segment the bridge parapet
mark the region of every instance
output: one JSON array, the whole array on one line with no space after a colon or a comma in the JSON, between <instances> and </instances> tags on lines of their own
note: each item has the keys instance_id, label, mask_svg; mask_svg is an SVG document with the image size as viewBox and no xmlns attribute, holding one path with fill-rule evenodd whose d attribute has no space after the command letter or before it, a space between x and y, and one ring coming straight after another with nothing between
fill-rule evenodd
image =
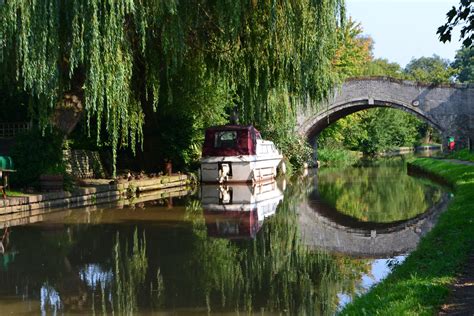
<instances>
[{"instance_id":1,"label":"bridge parapet","mask_svg":"<svg viewBox=\"0 0 474 316\"><path fill-rule=\"evenodd\" d=\"M474 84L427 84L395 79L387 77L369 77L367 78L354 78L348 80L335 89L333 96L315 108L308 107L304 110L300 110L297 116L297 131L309 139L311 139L326 127L340 118L361 110L377 107L387 107L399 109L416 115L437 129L445 136L455 136L460 144L466 143L468 138L474 139Z\"/></svg>"}]
</instances>

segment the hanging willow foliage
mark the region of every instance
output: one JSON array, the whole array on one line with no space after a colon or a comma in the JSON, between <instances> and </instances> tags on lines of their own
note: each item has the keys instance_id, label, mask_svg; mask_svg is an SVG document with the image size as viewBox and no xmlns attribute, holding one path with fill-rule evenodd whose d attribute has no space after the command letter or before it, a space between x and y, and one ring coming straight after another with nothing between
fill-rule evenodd
<instances>
[{"instance_id":1,"label":"hanging willow foliage","mask_svg":"<svg viewBox=\"0 0 474 316\"><path fill-rule=\"evenodd\" d=\"M274 89L285 89L294 100L320 100L328 94L337 78L330 64L336 48L335 28L342 14L343 0L185 0L4 0L0 7L0 64L3 80L16 79L33 98L30 110L44 127L49 124L51 113L63 102L65 94L77 96L83 104L87 122L96 122L98 142L106 140L112 146L114 162L117 148L129 145L135 152L135 144L143 142L144 107L150 106L156 109L159 103L173 104L172 79L178 77L183 65L191 60L200 60L211 78L225 84L235 93L242 121L257 123L268 113L268 95Z\"/></svg>"}]
</instances>

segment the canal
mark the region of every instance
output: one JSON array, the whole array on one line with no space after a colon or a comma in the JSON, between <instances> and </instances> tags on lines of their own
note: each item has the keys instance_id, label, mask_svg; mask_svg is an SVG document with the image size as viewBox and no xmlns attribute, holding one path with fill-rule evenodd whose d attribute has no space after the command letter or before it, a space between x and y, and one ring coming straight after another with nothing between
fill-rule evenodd
<instances>
[{"instance_id":1,"label":"canal","mask_svg":"<svg viewBox=\"0 0 474 316\"><path fill-rule=\"evenodd\" d=\"M440 212L438 205L447 199L445 189L424 179L408 176L404 159L386 159L354 167L321 170L315 174L258 186L198 187L193 194L180 198L156 200L139 197L130 205L101 206L85 209L61 210L32 218L29 224L9 228L3 236L3 252L0 256L0 310L2 314L18 313L47 314L122 314L126 313L147 314L162 312L183 315L227 315L241 313L262 315L303 314L333 315L355 296L363 293L382 279L414 249L419 239L433 227Z\"/></svg>"}]
</instances>

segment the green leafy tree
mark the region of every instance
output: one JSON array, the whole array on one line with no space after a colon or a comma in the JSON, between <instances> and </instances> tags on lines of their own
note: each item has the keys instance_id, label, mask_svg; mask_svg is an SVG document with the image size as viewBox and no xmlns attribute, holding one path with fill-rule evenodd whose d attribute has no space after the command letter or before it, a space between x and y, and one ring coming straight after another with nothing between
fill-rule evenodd
<instances>
[{"instance_id":1,"label":"green leafy tree","mask_svg":"<svg viewBox=\"0 0 474 316\"><path fill-rule=\"evenodd\" d=\"M306 162L310 160L312 152L311 148L301 135L294 133L294 129L296 122L296 114L294 109L291 105L291 101L289 95L283 91L274 90L270 95L268 104L268 111L261 123L257 125L264 138L270 139L274 140L278 148L285 156L290 163L292 167L299 168Z\"/></svg>"},{"instance_id":2,"label":"green leafy tree","mask_svg":"<svg viewBox=\"0 0 474 316\"><path fill-rule=\"evenodd\" d=\"M344 148L362 152L367 155L373 155L380 152L403 146L412 146L418 141L420 133L419 132L423 123L411 114L394 109L378 108L376 109L366 110L355 113L337 121L321 133L321 137L320 144L324 147L329 147Z\"/></svg>"},{"instance_id":3,"label":"green leafy tree","mask_svg":"<svg viewBox=\"0 0 474 316\"><path fill-rule=\"evenodd\" d=\"M351 150L362 151L364 154L371 155L394 148L405 146L412 146L418 140L419 136L418 130L421 123L417 118L410 114L397 110L391 109L379 108L360 112L350 115L345 119L351 123L345 125L341 132L344 134L342 146Z\"/></svg>"},{"instance_id":4,"label":"green leafy tree","mask_svg":"<svg viewBox=\"0 0 474 316\"><path fill-rule=\"evenodd\" d=\"M0 6L0 80L15 81L30 97L30 111L43 128L50 124L52 115L58 108L71 106L71 99L78 111L82 111L90 128L96 130L97 142L106 141L111 147L115 163L117 148L128 147L134 152L136 144L143 143L143 126L145 122L152 125L160 120L153 116L153 110L164 106L175 107L180 79L185 75L226 87L238 108L243 123L258 123L265 114L269 92L274 88L285 89L296 99L310 98L315 102L328 95L337 79L331 63L336 49L336 28L343 10L343 0L313 1L308 0L258 1L177 1L127 0L109 1L91 0L51 1L29 1L4 1ZM189 63L199 63L195 73L182 72ZM209 85L194 85L195 89L207 89Z\"/></svg>"},{"instance_id":5,"label":"green leafy tree","mask_svg":"<svg viewBox=\"0 0 474 316\"><path fill-rule=\"evenodd\" d=\"M451 41L452 30L458 25L462 25L460 33L460 40L463 40L463 46L468 48L473 46L474 38L474 10L472 4L472 0L460 0L459 6L457 8L453 6L450 11L447 12L447 22L443 25L438 28L437 34L439 34L440 41L444 42Z\"/></svg>"},{"instance_id":6,"label":"green leafy tree","mask_svg":"<svg viewBox=\"0 0 474 316\"><path fill-rule=\"evenodd\" d=\"M386 59L377 58L370 61L364 69L362 74L365 76L387 76L398 79L405 79L405 75L402 68L398 63L394 62L390 62Z\"/></svg>"},{"instance_id":7,"label":"green leafy tree","mask_svg":"<svg viewBox=\"0 0 474 316\"><path fill-rule=\"evenodd\" d=\"M367 130L362 123L366 118L366 111L360 111L338 120L322 131L318 138L319 142L325 147L330 148L337 148L344 147L353 149L359 147L361 140L368 138Z\"/></svg>"},{"instance_id":8,"label":"green leafy tree","mask_svg":"<svg viewBox=\"0 0 474 316\"><path fill-rule=\"evenodd\" d=\"M377 109L365 111L362 125L367 134L363 133L362 137L354 137L358 142L357 147L352 148L360 150L364 153L371 155L394 148L405 146L413 146L419 137L418 129L421 122L417 118L410 114L398 110L379 108Z\"/></svg>"},{"instance_id":9,"label":"green leafy tree","mask_svg":"<svg viewBox=\"0 0 474 316\"><path fill-rule=\"evenodd\" d=\"M450 63L449 60L443 59L436 55L431 56L433 57L421 57L416 59L412 59L406 66L404 71L407 77L407 79L421 82L432 83L449 83L453 81L453 77L457 71L450 67Z\"/></svg>"},{"instance_id":10,"label":"green leafy tree","mask_svg":"<svg viewBox=\"0 0 474 316\"><path fill-rule=\"evenodd\" d=\"M340 77L343 79L362 75L365 67L372 59L373 39L368 36L363 36L363 30L360 23L356 23L350 18L348 22L338 29L337 34L339 43L333 64Z\"/></svg>"},{"instance_id":11,"label":"green leafy tree","mask_svg":"<svg viewBox=\"0 0 474 316\"><path fill-rule=\"evenodd\" d=\"M463 48L458 50L456 54L455 59L451 66L456 69L458 73L456 78L459 82L466 83L474 83L474 48Z\"/></svg>"}]
</instances>

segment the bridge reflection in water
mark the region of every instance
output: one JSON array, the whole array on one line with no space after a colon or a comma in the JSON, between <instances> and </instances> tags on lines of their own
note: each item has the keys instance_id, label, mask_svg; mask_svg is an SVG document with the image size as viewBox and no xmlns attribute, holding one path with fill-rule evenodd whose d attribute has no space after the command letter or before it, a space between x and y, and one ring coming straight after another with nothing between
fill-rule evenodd
<instances>
[{"instance_id":1,"label":"bridge reflection in water","mask_svg":"<svg viewBox=\"0 0 474 316\"><path fill-rule=\"evenodd\" d=\"M384 222L361 220L345 214L322 198L318 188L318 175L312 175L306 182L309 189L306 195L302 195L298 208L298 225L304 243L314 249L321 249L354 256L378 258L407 253L414 249L419 241L435 224L438 216L449 199L446 192L436 204L429 206L428 210L419 209L417 214L411 218L383 223ZM231 238L254 238L266 218L273 215L283 199L283 193L286 183L271 181L254 186L245 184L223 185L203 185L199 190L202 208L209 236ZM0 228L38 223L61 224L104 224L162 222L182 222L186 220L185 207L179 204L173 205L173 197L163 200L155 200L153 194L148 194L124 205L123 201L116 204L69 210L46 210L33 216L21 217L21 213L13 218L6 216L0 224Z\"/></svg>"},{"instance_id":2,"label":"bridge reflection in water","mask_svg":"<svg viewBox=\"0 0 474 316\"><path fill-rule=\"evenodd\" d=\"M312 181L310 193L304 196L298 207L298 226L303 243L313 249L322 250L363 258L387 258L408 253L415 249L421 238L435 226L438 217L449 201L449 194L445 192L437 202L428 208L419 210L415 217L388 222L362 221L339 211L324 200L318 190L318 175L312 175L309 181ZM261 227L265 218L275 214L278 204L283 200L283 195L276 182L269 182L255 186L241 185L223 186L201 186L201 200L209 236L228 238L253 238Z\"/></svg>"},{"instance_id":3,"label":"bridge reflection in water","mask_svg":"<svg viewBox=\"0 0 474 316\"><path fill-rule=\"evenodd\" d=\"M243 311L267 315L286 313L331 315L351 297L359 292L375 261L351 257L370 257L379 258L409 251L415 247L417 241L434 223L438 214L435 210L384 223L359 220L328 202L328 188L334 191L333 187L318 182L316 176L296 180L284 191L284 184L272 182L254 186L204 186L199 189L199 198L192 196L160 200L142 196L131 204L49 212L26 219L15 219L9 222L11 234L4 254L0 256L0 308L1 312L34 313L151 313L155 312L201 314ZM442 197L438 203L446 203Z\"/></svg>"},{"instance_id":4,"label":"bridge reflection in water","mask_svg":"<svg viewBox=\"0 0 474 316\"><path fill-rule=\"evenodd\" d=\"M375 258L385 258L408 253L415 249L421 238L435 226L438 217L449 201L449 195L445 192L438 202L427 210L412 218L386 223L362 221L342 213L326 203L322 198L318 190L318 177L314 176L312 180L314 181L313 189L306 199L299 205L299 225L303 241L307 245L315 249L323 249L334 252L350 255L354 257Z\"/></svg>"}]
</instances>

